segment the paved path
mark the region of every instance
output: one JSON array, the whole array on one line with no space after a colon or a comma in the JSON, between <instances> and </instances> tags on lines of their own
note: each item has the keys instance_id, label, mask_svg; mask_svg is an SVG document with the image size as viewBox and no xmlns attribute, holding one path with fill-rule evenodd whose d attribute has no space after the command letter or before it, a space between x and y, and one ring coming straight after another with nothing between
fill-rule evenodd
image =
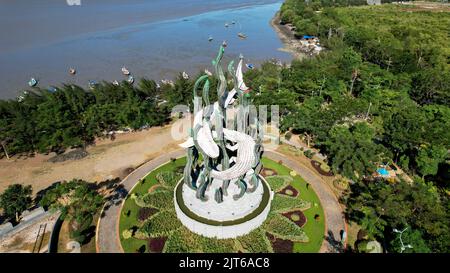
<instances>
[{"instance_id":1,"label":"paved path","mask_svg":"<svg viewBox=\"0 0 450 273\"><path fill-rule=\"evenodd\" d=\"M123 201L126 195L136 183L140 179L157 167L167 162L172 158L177 158L185 155L185 151L181 149L163 155L144 164L124 179L121 183L123 187L113 199L108 202L104 209L101 217L97 226L97 231L96 242L97 252L108 253L118 253L123 252L119 239L118 226L118 222ZM340 230L346 230L346 226L341 206L329 186L318 176L305 166L298 162L290 159L281 154L271 151L265 151L264 156L276 161L282 160L284 165L294 170L299 174L310 184L317 194L325 211L325 219L327 239L323 243L320 252L334 252L333 243L340 240Z\"/></svg>"},{"instance_id":2,"label":"paved path","mask_svg":"<svg viewBox=\"0 0 450 273\"><path fill-rule=\"evenodd\" d=\"M283 160L283 165L295 171L310 184L320 199L325 215L325 230L326 238L323 242L320 252L336 252L336 248L332 245L335 244L341 239L340 230L347 230L343 210L336 197L326 182L321 179L319 175L316 174L308 168L299 162L291 159L279 153L272 151L268 151L266 150L263 155L275 161Z\"/></svg>"},{"instance_id":3,"label":"paved path","mask_svg":"<svg viewBox=\"0 0 450 273\"><path fill-rule=\"evenodd\" d=\"M123 252L120 242L118 230L120 211L125 197L131 190L138 180L145 176L154 169L163 164L169 162L171 158L177 158L185 155L185 150L180 149L172 152L169 152L150 161L142 165L124 179L121 183L121 186L117 191L113 198L107 202L97 225L96 248L98 253L119 253Z\"/></svg>"}]
</instances>

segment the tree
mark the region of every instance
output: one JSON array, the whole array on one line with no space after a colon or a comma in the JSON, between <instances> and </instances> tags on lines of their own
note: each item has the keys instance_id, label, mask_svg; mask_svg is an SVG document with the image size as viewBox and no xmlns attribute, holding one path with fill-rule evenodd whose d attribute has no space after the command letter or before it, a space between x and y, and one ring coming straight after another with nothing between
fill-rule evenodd
<instances>
[{"instance_id":1,"label":"tree","mask_svg":"<svg viewBox=\"0 0 450 273\"><path fill-rule=\"evenodd\" d=\"M419 171L422 175L423 178L427 175L436 175L438 171L439 164L445 161L448 155L448 151L445 147L440 145L441 146L429 146L421 147L419 150L418 156L416 157L416 161Z\"/></svg>"},{"instance_id":2,"label":"tree","mask_svg":"<svg viewBox=\"0 0 450 273\"><path fill-rule=\"evenodd\" d=\"M389 250L390 252L403 253L430 253L431 251L423 237L421 232L418 230L412 230L409 228L402 233L402 238L402 242L400 241L400 235L395 233L395 238L389 242L390 247ZM403 245L409 245L413 248L406 248L402 251L402 243L403 241Z\"/></svg>"},{"instance_id":3,"label":"tree","mask_svg":"<svg viewBox=\"0 0 450 273\"><path fill-rule=\"evenodd\" d=\"M73 181L61 183L47 192L41 200L40 204L45 207L55 210L60 210L63 218L67 218L70 220L74 220L72 227L74 229L78 236L89 227L93 216L104 203L103 198L97 191L92 188L92 185L85 181L81 180L71 180Z\"/></svg>"},{"instance_id":4,"label":"tree","mask_svg":"<svg viewBox=\"0 0 450 273\"><path fill-rule=\"evenodd\" d=\"M0 206L3 210L5 215L9 218L15 218L15 222L19 222L19 217L20 213L21 213L32 205L32 198L31 196L32 192L32 188L30 185L24 186L20 184L13 184L8 187L0 196Z\"/></svg>"},{"instance_id":5,"label":"tree","mask_svg":"<svg viewBox=\"0 0 450 273\"><path fill-rule=\"evenodd\" d=\"M329 152L332 166L335 171L339 172L348 177L354 179L361 178L362 175L368 175L375 171L377 164L385 161L390 158L390 153L383 145L374 143L375 134L375 130L368 124L364 122L358 122L352 126L340 125L333 127L329 135L329 139L325 143Z\"/></svg>"}]
</instances>

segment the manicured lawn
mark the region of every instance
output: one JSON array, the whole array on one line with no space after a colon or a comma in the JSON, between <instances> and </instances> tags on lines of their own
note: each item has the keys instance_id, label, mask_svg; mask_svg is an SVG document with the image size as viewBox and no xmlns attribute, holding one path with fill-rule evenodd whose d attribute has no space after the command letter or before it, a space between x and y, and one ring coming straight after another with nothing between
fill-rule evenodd
<instances>
[{"instance_id":1,"label":"manicured lawn","mask_svg":"<svg viewBox=\"0 0 450 273\"><path fill-rule=\"evenodd\" d=\"M299 191L299 198L311 202L311 208L304 211L303 212L307 218L307 222L303 228L310 239L308 243L294 243L294 252L309 253L317 253L321 246L324 236L325 228L323 208L318 197L310 185L308 189L306 187L306 181L298 175L296 175L291 185ZM266 158L262 159L264 167L276 170L279 175L289 175L291 169L279 164L276 162ZM320 215L320 219L317 221L313 218L316 214ZM317 206L313 205L317 203Z\"/></svg>"},{"instance_id":2,"label":"manicured lawn","mask_svg":"<svg viewBox=\"0 0 450 273\"><path fill-rule=\"evenodd\" d=\"M157 183L156 176L159 172L168 171L175 171L179 167L184 166L186 162L186 158L184 157L179 159L178 158L175 162L171 162L160 167L154 170L150 173L143 179L143 183L139 183L135 186L127 197L121 212L119 224L120 239L125 253L132 253L136 252L139 248L145 245L146 252L148 252L147 240L140 240L133 238L131 238L124 240L122 236L122 231L139 225L138 216L138 212L140 208L135 204L134 200L129 198L131 193L142 194L146 193L151 187ZM130 210L129 216L124 215Z\"/></svg>"},{"instance_id":3,"label":"manicured lawn","mask_svg":"<svg viewBox=\"0 0 450 273\"><path fill-rule=\"evenodd\" d=\"M300 192L299 198L311 202L311 208L304 211L304 213L307 218L307 222L303 228L310 239L308 243L294 243L294 252L318 252L322 243L324 236L324 215L322 207L318 198L310 186L307 190L306 183L298 174L290 184ZM121 213L119 222L120 238L124 251L129 253L137 252L138 249L145 245L145 251L148 252L148 241L131 238L125 240L122 236L122 231L139 225L138 216L139 208L131 198L127 198L124 205ZM146 193L151 187L157 183L156 176L159 172L166 171L174 171L178 168L185 165L186 158L182 158L164 165L154 170L146 176L143 183L138 183L132 190L129 195L133 193L142 194ZM264 167L275 169L279 175L289 175L290 169L264 157L263 161ZM313 219L316 214L320 214L320 219L317 221Z\"/></svg>"}]
</instances>

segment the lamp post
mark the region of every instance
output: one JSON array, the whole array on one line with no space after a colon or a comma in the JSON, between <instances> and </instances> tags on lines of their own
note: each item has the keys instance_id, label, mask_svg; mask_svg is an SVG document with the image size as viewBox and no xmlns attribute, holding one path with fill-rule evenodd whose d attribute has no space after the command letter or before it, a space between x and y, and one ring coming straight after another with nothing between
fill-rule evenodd
<instances>
[{"instance_id":1,"label":"lamp post","mask_svg":"<svg viewBox=\"0 0 450 273\"><path fill-rule=\"evenodd\" d=\"M401 245L401 252L399 253L403 253L403 251L407 248L413 248L413 246L409 244L408 245L404 245L403 241L402 240L402 236L403 232L404 232L409 228L407 227L401 231L398 230L394 228L393 230L395 233L399 233L400 235L399 237Z\"/></svg>"}]
</instances>

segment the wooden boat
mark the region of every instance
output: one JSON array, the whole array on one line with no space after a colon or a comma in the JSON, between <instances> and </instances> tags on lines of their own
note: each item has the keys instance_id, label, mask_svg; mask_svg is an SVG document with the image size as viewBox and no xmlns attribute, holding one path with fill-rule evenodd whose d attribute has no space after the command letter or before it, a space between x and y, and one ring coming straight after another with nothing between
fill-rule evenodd
<instances>
[{"instance_id":1,"label":"wooden boat","mask_svg":"<svg viewBox=\"0 0 450 273\"><path fill-rule=\"evenodd\" d=\"M74 68L70 68L69 70L69 74L74 75L76 74L76 70Z\"/></svg>"},{"instance_id":2,"label":"wooden boat","mask_svg":"<svg viewBox=\"0 0 450 273\"><path fill-rule=\"evenodd\" d=\"M29 86L32 87L36 86L38 82L35 78L31 78L29 82L28 83Z\"/></svg>"},{"instance_id":3,"label":"wooden boat","mask_svg":"<svg viewBox=\"0 0 450 273\"><path fill-rule=\"evenodd\" d=\"M242 39L246 39L247 37L245 34L240 32L239 34L238 32L238 37Z\"/></svg>"},{"instance_id":4,"label":"wooden boat","mask_svg":"<svg viewBox=\"0 0 450 273\"><path fill-rule=\"evenodd\" d=\"M129 70L125 67L122 67L121 70L124 75L130 75L130 74Z\"/></svg>"}]
</instances>

